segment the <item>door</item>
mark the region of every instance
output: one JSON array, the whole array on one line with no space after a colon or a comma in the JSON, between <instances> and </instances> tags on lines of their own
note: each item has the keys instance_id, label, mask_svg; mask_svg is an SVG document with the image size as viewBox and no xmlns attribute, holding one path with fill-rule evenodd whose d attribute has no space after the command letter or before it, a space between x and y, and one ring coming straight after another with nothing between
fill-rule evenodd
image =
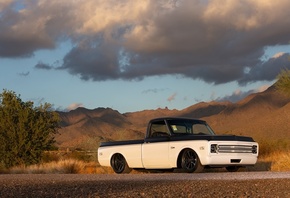
<instances>
[{"instance_id":1,"label":"door","mask_svg":"<svg viewBox=\"0 0 290 198\"><path fill-rule=\"evenodd\" d=\"M148 136L145 140L144 144L142 146L142 160L144 168L152 169L157 168L171 168L169 161L169 142L170 138L169 131L166 124L164 120L159 120L151 124L148 132Z\"/></svg>"},{"instance_id":2,"label":"door","mask_svg":"<svg viewBox=\"0 0 290 198\"><path fill-rule=\"evenodd\" d=\"M167 168L171 168L169 161L169 143L168 141L169 137L157 137L159 138L150 139L152 138L147 138L142 146L142 160L144 168Z\"/></svg>"}]
</instances>

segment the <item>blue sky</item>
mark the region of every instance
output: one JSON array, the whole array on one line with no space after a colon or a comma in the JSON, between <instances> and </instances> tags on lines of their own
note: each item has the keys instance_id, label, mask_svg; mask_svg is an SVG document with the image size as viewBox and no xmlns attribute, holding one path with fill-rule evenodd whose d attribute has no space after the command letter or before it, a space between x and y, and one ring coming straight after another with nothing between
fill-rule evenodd
<instances>
[{"instance_id":1,"label":"blue sky","mask_svg":"<svg viewBox=\"0 0 290 198\"><path fill-rule=\"evenodd\" d=\"M252 93L262 91L274 83L277 75L282 69L290 68L290 15L289 10L290 4L289 0L281 0L274 3L269 0L238 0L234 1L224 0L217 1L199 0L155 0L124 0L120 1L110 0L53 0L49 1L43 0L0 0L0 88L15 91L24 101L31 100L37 105L46 102L51 103L55 109L66 111L80 106L91 109L102 107L109 107L124 113L156 108L183 109L199 102L220 101L228 100L235 102Z\"/></svg>"}]
</instances>

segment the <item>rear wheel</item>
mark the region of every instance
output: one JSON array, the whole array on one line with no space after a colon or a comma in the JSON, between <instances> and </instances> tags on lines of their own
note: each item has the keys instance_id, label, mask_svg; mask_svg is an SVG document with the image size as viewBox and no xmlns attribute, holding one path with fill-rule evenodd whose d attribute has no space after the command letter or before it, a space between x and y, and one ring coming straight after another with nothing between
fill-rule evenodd
<instances>
[{"instance_id":1,"label":"rear wheel","mask_svg":"<svg viewBox=\"0 0 290 198\"><path fill-rule=\"evenodd\" d=\"M113 155L111 159L111 167L113 168L114 172L118 174L123 173L130 173L131 171L131 170L128 165L125 159L122 154L118 153L117 153Z\"/></svg>"},{"instance_id":2,"label":"rear wheel","mask_svg":"<svg viewBox=\"0 0 290 198\"><path fill-rule=\"evenodd\" d=\"M182 153L181 158L181 166L182 170L188 173L197 172L202 172L204 167L202 165L197 155L193 150L189 149L185 149Z\"/></svg>"}]
</instances>

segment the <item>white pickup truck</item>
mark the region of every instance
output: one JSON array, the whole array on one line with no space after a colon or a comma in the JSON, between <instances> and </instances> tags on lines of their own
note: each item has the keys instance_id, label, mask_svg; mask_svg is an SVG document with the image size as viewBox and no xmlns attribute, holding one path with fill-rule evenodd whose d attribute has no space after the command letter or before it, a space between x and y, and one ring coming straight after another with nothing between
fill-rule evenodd
<instances>
[{"instance_id":1,"label":"white pickup truck","mask_svg":"<svg viewBox=\"0 0 290 198\"><path fill-rule=\"evenodd\" d=\"M115 173L128 173L133 169L180 169L186 172L202 172L204 167L208 168L213 167L224 167L231 172L237 171L240 167L253 165L257 162L258 152L258 143L254 141L251 137L238 136L232 135L216 135L206 122L201 120L187 118L165 117L151 120L148 125L145 140L136 140L109 142L102 142L98 150L98 160L101 166L111 166Z\"/></svg>"}]
</instances>

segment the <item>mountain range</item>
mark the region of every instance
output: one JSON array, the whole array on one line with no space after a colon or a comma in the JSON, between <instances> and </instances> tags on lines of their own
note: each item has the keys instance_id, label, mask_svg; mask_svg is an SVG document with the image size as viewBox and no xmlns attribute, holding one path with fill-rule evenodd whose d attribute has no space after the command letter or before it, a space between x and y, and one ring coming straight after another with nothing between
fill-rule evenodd
<instances>
[{"instance_id":1,"label":"mountain range","mask_svg":"<svg viewBox=\"0 0 290 198\"><path fill-rule=\"evenodd\" d=\"M290 98L282 94L276 90L275 85L273 85L263 92L252 94L241 100L235 103L229 102L204 102L198 103L181 110L177 110L163 109L159 108L154 110L146 110L135 112L121 113L110 108L97 108L92 110L81 107L68 112L58 112L61 119L61 127L58 134L55 137L57 146L62 149L72 149L95 150L101 141L110 141L134 139L142 139L145 135L148 121L153 118L167 116L189 117L206 120L217 134L229 134L251 136L257 141L270 140L290 139Z\"/></svg>"}]
</instances>

